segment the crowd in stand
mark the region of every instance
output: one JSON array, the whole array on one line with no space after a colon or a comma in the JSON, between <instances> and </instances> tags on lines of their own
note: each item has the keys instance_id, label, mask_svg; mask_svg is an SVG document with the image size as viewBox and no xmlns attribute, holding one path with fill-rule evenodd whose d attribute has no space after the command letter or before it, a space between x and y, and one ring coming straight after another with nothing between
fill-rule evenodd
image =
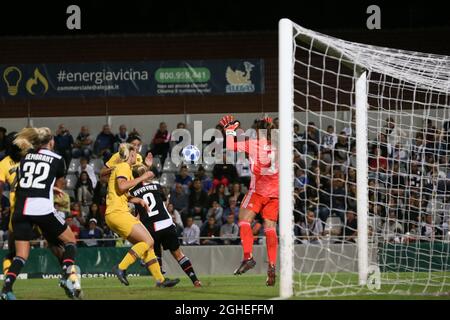
<instances>
[{"instance_id":1,"label":"crowd in stand","mask_svg":"<svg viewBox=\"0 0 450 320\"><path fill-rule=\"evenodd\" d=\"M428 121L410 137L409 132L397 125L393 118L389 118L374 140L369 142L369 234L371 241L405 242L440 239L444 239L449 231L450 195L449 172L450 121L445 122L442 128L436 128L432 121ZM354 123L338 132L331 125L322 131L311 121L302 133L298 124L294 125L294 157L295 223L294 232L297 237L297 243L319 243L324 239L335 237L336 241L355 242L357 237L357 219L356 148ZM239 244L238 211L249 183L250 172L248 162L244 165L216 164L211 168L180 166L174 180L162 186L169 198L168 209L174 220L181 243L187 245ZM88 126L82 126L75 139L62 123L55 132L55 151L63 156L68 168L73 161L79 161L76 173L76 182L73 191L55 196L55 208L85 246L115 246L121 243L107 227L104 217L107 193L108 177L101 177L93 165L94 161L106 162L117 150L120 143L125 142L130 135L139 136L139 132L134 128L130 133L125 125L120 125L115 135L109 125L104 125L97 137L91 136ZM152 169L158 178L162 176L165 162L175 144L181 141L172 141L170 131L163 121L152 138L141 153L151 152L161 165ZM0 242L6 240L9 211L8 196L1 197ZM257 217L252 226L256 243L261 243L263 234L262 221ZM6 129L0 127L0 160L4 157ZM186 128L185 123L177 123L177 129ZM58 188L67 189L64 181Z\"/></svg>"},{"instance_id":2,"label":"crowd in stand","mask_svg":"<svg viewBox=\"0 0 450 320\"><path fill-rule=\"evenodd\" d=\"M389 117L375 139L368 142L369 198L369 240L374 241L399 242L426 241L448 238L450 211L450 174L449 167L450 121L446 121L440 129L430 120L426 121L423 128L402 128L395 123L395 119ZM340 241L355 242L357 235L357 222L356 145L354 124L336 133L334 126L329 126L321 132L314 122L309 122L303 133L297 123L294 127L295 151L294 155L295 169L295 232L299 243L315 243L333 236ZM335 228L331 225L337 221L341 225Z\"/></svg>"},{"instance_id":3,"label":"crowd in stand","mask_svg":"<svg viewBox=\"0 0 450 320\"><path fill-rule=\"evenodd\" d=\"M163 190L169 197L168 210L175 222L181 243L191 245L239 244L239 233L238 220L239 206L244 196L243 192L249 185L249 165L247 163L236 168L233 164L216 164L208 170L201 166L196 166L194 171L186 166L180 166L173 181L163 186ZM55 207L59 215L65 220L77 237L81 246L112 246L121 245L121 241L107 228L104 217L109 176L101 176L94 164L100 162L102 166L118 149L119 144L125 142L129 136L141 136L134 128L130 133L125 125L120 125L118 133L113 134L109 125L104 125L100 133L95 137L91 135L88 126L82 126L75 138L62 123L55 132L55 151L64 157L67 168L77 168L69 176L76 176L76 182L70 181L74 188L68 190L66 183L69 177L55 187L68 191L63 194L55 194ZM182 140L173 142L166 124L162 122L150 142L140 152L145 157L144 152L151 152L160 164L164 164L174 145ZM7 222L9 218L9 199L5 194L2 198L1 231L0 241L6 243L7 231ZM255 236L263 235L262 221L254 221L253 227ZM158 178L163 174L162 166L151 168ZM7 132L0 130L0 159L4 156L1 149L2 137ZM178 123L177 129L186 128L185 123ZM130 211L135 209L130 203Z\"/></svg>"}]
</instances>

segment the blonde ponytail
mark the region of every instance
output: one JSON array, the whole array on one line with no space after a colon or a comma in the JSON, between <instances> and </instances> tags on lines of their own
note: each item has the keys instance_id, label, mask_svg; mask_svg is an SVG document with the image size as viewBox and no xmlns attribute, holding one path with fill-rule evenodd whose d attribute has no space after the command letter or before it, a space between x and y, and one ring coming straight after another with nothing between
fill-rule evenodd
<instances>
[{"instance_id":1,"label":"blonde ponytail","mask_svg":"<svg viewBox=\"0 0 450 320\"><path fill-rule=\"evenodd\" d=\"M19 147L21 149L22 153L28 151L28 150L33 148L35 142L36 142L38 134L36 128L30 127L28 128L24 128L17 134L13 143Z\"/></svg>"},{"instance_id":2,"label":"blonde ponytail","mask_svg":"<svg viewBox=\"0 0 450 320\"><path fill-rule=\"evenodd\" d=\"M128 160L130 156L130 152L135 150L135 147L131 144L127 143L123 143L119 145L119 151L118 149L119 156L121 161L124 162L128 161Z\"/></svg>"},{"instance_id":3,"label":"blonde ponytail","mask_svg":"<svg viewBox=\"0 0 450 320\"><path fill-rule=\"evenodd\" d=\"M21 149L23 155L25 153L31 149L37 149L43 145L44 145L51 141L52 137L51 130L45 127L39 128L30 127L26 127L21 130L16 136L13 142L18 147Z\"/></svg>"}]
</instances>

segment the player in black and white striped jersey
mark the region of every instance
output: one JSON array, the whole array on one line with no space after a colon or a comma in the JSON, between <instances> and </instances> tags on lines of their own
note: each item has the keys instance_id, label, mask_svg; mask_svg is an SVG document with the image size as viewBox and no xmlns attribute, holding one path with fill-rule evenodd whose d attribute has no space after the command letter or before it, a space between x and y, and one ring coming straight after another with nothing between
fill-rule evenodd
<instances>
[{"instance_id":1,"label":"player in black and white striped jersey","mask_svg":"<svg viewBox=\"0 0 450 320\"><path fill-rule=\"evenodd\" d=\"M129 191L131 197L130 202L134 203L141 222L147 229L154 240L154 250L160 264L162 266L162 254L161 247L165 250L169 250L180 266L192 282L195 287L201 287L202 285L197 276L190 260L181 250L174 223L171 216L167 210L165 204L166 198L159 183L155 181L143 181ZM141 176L149 169L143 164L133 167L133 177L136 178ZM139 204L141 202L134 199L144 200L148 206L148 210Z\"/></svg>"},{"instance_id":2,"label":"player in black and white striped jersey","mask_svg":"<svg viewBox=\"0 0 450 320\"><path fill-rule=\"evenodd\" d=\"M28 257L30 249L30 241L33 237L33 227L38 225L45 239L52 243L59 241L65 244L62 263L64 285L72 292L74 298L81 298L82 293L79 276L79 268L75 266L76 244L76 239L70 228L66 225L65 221L55 214L53 191L56 180L64 178L65 170L64 159L52 151L54 146L53 136L49 128L24 128L18 134L14 142L25 154L20 163L18 173L18 182L16 190L16 199L14 215L12 221L15 239L16 254L6 276L2 291L1 298L7 300L14 300L15 296L12 291L13 285Z\"/></svg>"}]
</instances>

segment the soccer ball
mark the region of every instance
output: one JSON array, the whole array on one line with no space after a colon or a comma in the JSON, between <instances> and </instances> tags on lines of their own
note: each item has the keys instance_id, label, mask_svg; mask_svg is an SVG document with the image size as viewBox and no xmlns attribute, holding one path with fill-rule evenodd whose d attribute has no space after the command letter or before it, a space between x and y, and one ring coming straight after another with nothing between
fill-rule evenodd
<instances>
[{"instance_id":1,"label":"soccer ball","mask_svg":"<svg viewBox=\"0 0 450 320\"><path fill-rule=\"evenodd\" d=\"M189 145L185 147L184 147L182 151L183 156L185 161L190 162L195 162L199 160L201 153L200 155L200 150L194 145Z\"/></svg>"}]
</instances>

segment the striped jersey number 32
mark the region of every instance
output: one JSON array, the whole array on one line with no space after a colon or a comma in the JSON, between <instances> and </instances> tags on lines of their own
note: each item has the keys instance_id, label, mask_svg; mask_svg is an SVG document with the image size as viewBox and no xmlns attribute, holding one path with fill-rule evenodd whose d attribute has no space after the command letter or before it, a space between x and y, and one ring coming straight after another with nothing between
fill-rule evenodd
<instances>
[{"instance_id":1,"label":"striped jersey number 32","mask_svg":"<svg viewBox=\"0 0 450 320\"><path fill-rule=\"evenodd\" d=\"M24 162L23 168L24 176L20 180L19 184L22 188L45 189L46 185L40 182L45 181L48 177L50 170L50 164L43 162L36 163L32 162Z\"/></svg>"}]
</instances>

